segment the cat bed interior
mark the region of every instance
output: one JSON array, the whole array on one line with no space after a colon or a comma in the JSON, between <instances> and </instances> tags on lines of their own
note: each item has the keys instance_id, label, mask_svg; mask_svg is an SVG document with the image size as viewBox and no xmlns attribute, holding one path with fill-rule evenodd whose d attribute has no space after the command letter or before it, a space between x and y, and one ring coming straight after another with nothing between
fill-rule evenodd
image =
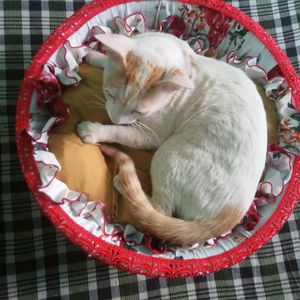
<instances>
[{"instance_id":1,"label":"cat bed interior","mask_svg":"<svg viewBox=\"0 0 300 300\"><path fill-rule=\"evenodd\" d=\"M299 128L299 80L287 58L271 37L258 25L238 10L220 1L209 2L195 1L193 5L174 1L117 1L97 1L87 5L58 28L43 45L26 74L20 90L16 120L17 142L20 159L29 188L47 215L59 230L63 231L74 243L91 255L107 263L129 271L159 277L194 276L213 272L238 262L258 250L280 229L296 205L300 192L295 186L300 183L296 173L299 168L300 137ZM151 30L169 32L187 41L198 54L215 57L244 70L249 77L255 81L264 101L268 119L268 136L269 146L266 153L266 167L257 189L257 193L252 205L240 224L224 236L215 238L205 243L182 247L174 247L138 231L127 222L134 224L134 219L128 212L125 201L113 188L112 179L116 172L113 163L105 158L97 145L89 145L82 143L76 132L77 123L84 120L97 121L107 124L111 122L103 109L102 70L84 64L84 58L90 48L101 50L101 46L94 37L95 34L116 33L131 35ZM153 152L137 150L122 147L134 159L144 190L148 193L152 192L149 169ZM118 224L114 219L114 214L118 215Z\"/></svg>"}]
</instances>

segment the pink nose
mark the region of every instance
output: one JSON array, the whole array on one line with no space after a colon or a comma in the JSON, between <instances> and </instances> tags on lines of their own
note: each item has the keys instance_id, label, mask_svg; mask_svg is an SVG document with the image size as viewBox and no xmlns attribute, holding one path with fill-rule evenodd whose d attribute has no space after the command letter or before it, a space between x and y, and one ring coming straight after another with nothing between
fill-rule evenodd
<instances>
[{"instance_id":1,"label":"pink nose","mask_svg":"<svg viewBox=\"0 0 300 300\"><path fill-rule=\"evenodd\" d=\"M121 119L117 118L110 118L113 124L117 125L121 125L122 124Z\"/></svg>"}]
</instances>

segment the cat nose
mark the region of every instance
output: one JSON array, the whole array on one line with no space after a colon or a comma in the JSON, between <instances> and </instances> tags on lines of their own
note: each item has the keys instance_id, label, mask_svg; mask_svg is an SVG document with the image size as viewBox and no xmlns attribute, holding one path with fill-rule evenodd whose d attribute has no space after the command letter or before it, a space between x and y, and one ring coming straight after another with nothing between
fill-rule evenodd
<instances>
[{"instance_id":1,"label":"cat nose","mask_svg":"<svg viewBox=\"0 0 300 300\"><path fill-rule=\"evenodd\" d=\"M117 125L121 125L122 123L121 119L119 118L110 118L113 124Z\"/></svg>"}]
</instances>

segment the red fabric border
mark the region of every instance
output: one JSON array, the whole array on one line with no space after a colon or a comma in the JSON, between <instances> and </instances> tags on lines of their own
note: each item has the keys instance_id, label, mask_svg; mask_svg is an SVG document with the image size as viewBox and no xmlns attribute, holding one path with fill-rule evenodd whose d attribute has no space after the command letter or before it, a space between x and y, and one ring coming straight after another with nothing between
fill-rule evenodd
<instances>
[{"instance_id":1,"label":"red fabric border","mask_svg":"<svg viewBox=\"0 0 300 300\"><path fill-rule=\"evenodd\" d=\"M26 73L19 92L16 115L16 132L18 152L23 172L30 190L42 209L58 230L62 232L76 245L90 255L103 262L121 269L132 272L154 277L187 277L203 275L223 269L239 262L257 251L273 237L285 223L297 204L300 194L300 157L296 157L293 167L293 174L281 202L276 210L263 226L251 237L233 249L222 254L203 259L176 260L172 259L157 258L137 253L108 243L90 233L77 224L56 204L44 194L37 190L41 185L40 176L34 160L32 140L26 132L29 126L29 113L30 103L33 91L32 79L40 73L43 66L57 49L75 32L90 19L104 10L116 5L135 1L129 0L98 0L86 5L69 18L54 31L40 49L34 58ZM219 0L178 0L184 3L202 5L216 10L234 19L245 27L260 39L277 61L288 84L293 88L294 103L300 111L300 80L288 58L272 37L257 23L244 13L229 4Z\"/></svg>"}]
</instances>

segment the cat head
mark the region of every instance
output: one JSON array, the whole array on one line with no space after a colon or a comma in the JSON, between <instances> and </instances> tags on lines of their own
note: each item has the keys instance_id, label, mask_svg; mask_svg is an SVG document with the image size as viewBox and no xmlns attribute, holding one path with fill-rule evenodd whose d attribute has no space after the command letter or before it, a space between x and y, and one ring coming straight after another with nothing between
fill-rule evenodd
<instances>
[{"instance_id":1,"label":"cat head","mask_svg":"<svg viewBox=\"0 0 300 300\"><path fill-rule=\"evenodd\" d=\"M148 116L162 109L171 99L173 94L180 89L189 89L193 88L193 83L178 63L182 58L182 53L176 47L172 38L165 34L140 34L133 38L129 38L123 35L111 34L107 34L97 35L96 38L104 45L107 52L107 58L104 70L103 88L106 99L106 109L112 122L116 124L130 124L141 118Z\"/></svg>"}]
</instances>

